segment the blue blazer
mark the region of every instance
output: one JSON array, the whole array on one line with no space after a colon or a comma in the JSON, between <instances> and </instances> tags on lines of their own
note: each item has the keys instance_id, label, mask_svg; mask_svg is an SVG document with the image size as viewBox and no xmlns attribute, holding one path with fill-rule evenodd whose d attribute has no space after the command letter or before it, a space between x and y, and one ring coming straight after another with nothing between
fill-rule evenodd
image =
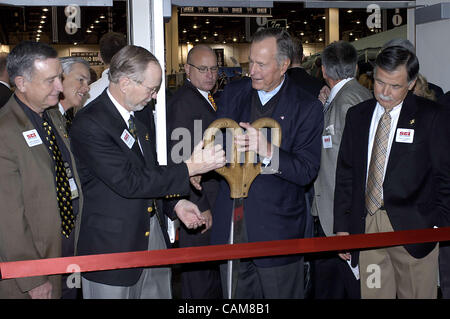
<instances>
[{"instance_id":1,"label":"blue blazer","mask_svg":"<svg viewBox=\"0 0 450 319\"><path fill-rule=\"evenodd\" d=\"M317 175L320 163L321 145L321 133L323 129L323 108L320 102L302 89L286 75L285 80L280 92L281 96L278 103L275 107L272 116L281 125L282 133L282 140L279 152L279 166L276 174L266 174L257 176L250 188L248 197L244 201L244 210L248 240L250 242L303 238L306 218L305 187L312 182ZM220 97L218 109L218 118L228 117L238 122L250 122L251 104L253 89L249 77L244 79L228 84ZM230 190L226 181L222 179L219 192L215 205L215 216L212 229L212 244L227 244L229 239L233 201L230 197ZM280 257L260 258L253 260L259 267L268 267L284 265L298 260L300 256L284 256Z\"/></svg>"}]
</instances>

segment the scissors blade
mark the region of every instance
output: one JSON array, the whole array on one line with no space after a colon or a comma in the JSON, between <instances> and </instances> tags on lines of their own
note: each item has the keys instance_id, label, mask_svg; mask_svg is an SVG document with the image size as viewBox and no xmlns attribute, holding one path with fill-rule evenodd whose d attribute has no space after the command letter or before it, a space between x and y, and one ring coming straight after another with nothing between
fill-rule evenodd
<instances>
[{"instance_id":1,"label":"scissors blade","mask_svg":"<svg viewBox=\"0 0 450 319\"><path fill-rule=\"evenodd\" d=\"M231 225L230 238L230 244L242 243L245 242L244 217L244 198L236 198L233 202L232 221ZM227 267L227 276L228 298L233 299L235 298L238 278L239 272L239 258L234 260L228 260Z\"/></svg>"}]
</instances>

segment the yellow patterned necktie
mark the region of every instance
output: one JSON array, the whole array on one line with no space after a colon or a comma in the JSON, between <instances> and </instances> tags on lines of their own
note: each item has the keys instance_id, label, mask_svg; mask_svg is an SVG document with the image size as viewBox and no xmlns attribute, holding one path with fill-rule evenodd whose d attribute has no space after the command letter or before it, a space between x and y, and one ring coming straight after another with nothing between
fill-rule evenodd
<instances>
[{"instance_id":1,"label":"yellow patterned necktie","mask_svg":"<svg viewBox=\"0 0 450 319\"><path fill-rule=\"evenodd\" d=\"M383 188L383 181L384 169L386 161L388 143L391 123L391 117L389 112L385 111L378 124L373 145L367 180L365 201L368 212L372 215L381 207L383 206L382 192Z\"/></svg>"},{"instance_id":2,"label":"yellow patterned necktie","mask_svg":"<svg viewBox=\"0 0 450 319\"><path fill-rule=\"evenodd\" d=\"M45 137L48 143L48 146L51 152L53 160L55 164L55 177L57 197L60 213L62 225L62 233L67 239L74 227L74 222L75 218L73 212L71 197L71 191L69 181L59 147L58 147L55 135L45 113L44 112L43 123L43 127L46 133Z\"/></svg>"},{"instance_id":3,"label":"yellow patterned necktie","mask_svg":"<svg viewBox=\"0 0 450 319\"><path fill-rule=\"evenodd\" d=\"M217 111L217 107L213 98L213 97L211 93L208 93L208 99L211 103L215 111Z\"/></svg>"}]
</instances>

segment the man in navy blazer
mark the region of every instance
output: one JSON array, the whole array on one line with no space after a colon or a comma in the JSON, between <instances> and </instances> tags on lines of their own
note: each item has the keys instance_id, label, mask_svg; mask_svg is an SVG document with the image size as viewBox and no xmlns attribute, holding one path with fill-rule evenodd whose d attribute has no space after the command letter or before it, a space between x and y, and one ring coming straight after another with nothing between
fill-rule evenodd
<instances>
[{"instance_id":1,"label":"man in navy blazer","mask_svg":"<svg viewBox=\"0 0 450 319\"><path fill-rule=\"evenodd\" d=\"M321 103L301 88L285 74L290 62L293 50L292 40L287 32L279 29L265 29L255 33L250 49L249 68L250 77L227 85L219 101L218 118L227 117L234 120L247 130L245 135L237 136L236 141L239 151L253 150L257 152L264 165L269 165L271 173L258 175L250 187L248 196L244 201L245 228L248 242L279 240L304 237L306 210L304 188L317 176L320 160L321 144L320 140L323 127L323 116ZM304 292L303 281L303 257L299 255L270 257L241 260L236 293L236 298L303 298ZM222 180L215 206L215 221L212 228L212 244L225 244L229 242L232 209L233 205L228 184ZM271 117L281 125L282 141L279 148L269 143L262 133L248 124L261 117ZM222 289L227 292L226 279L226 265L221 265Z\"/></svg>"},{"instance_id":2,"label":"man in navy blazer","mask_svg":"<svg viewBox=\"0 0 450 319\"><path fill-rule=\"evenodd\" d=\"M429 100L416 96L409 91L413 88L419 69L419 62L414 53L401 46L391 46L384 49L377 57L374 76L375 82L374 92L375 98L358 104L348 111L337 163L334 208L334 230L339 235L385 232L450 226L450 188L449 125L450 119L448 110ZM365 250L351 253L340 253L341 258L351 261L354 267L359 261L362 298L437 298L438 245L434 242ZM379 124L387 115L390 123L389 136L386 143L385 160L376 161L380 164L382 180L378 183L381 194L375 196L372 185L374 180L370 163L375 161L376 145L382 145L381 139L376 138Z\"/></svg>"},{"instance_id":3,"label":"man in navy blazer","mask_svg":"<svg viewBox=\"0 0 450 319\"><path fill-rule=\"evenodd\" d=\"M115 55L111 62L110 73L110 85L100 96L77 113L72 125L71 134L73 148L79 167L79 173L83 190L88 194L83 207L87 214L82 217L77 248L80 255L167 249L167 235L161 214L160 203L161 199L178 197L189 194L189 176L197 175L222 166L225 160L223 150L219 156L219 162L211 161L211 156L215 156L216 148L202 150L199 145L193 150L200 160L164 167L158 165L155 147L155 132L151 108L146 106L150 100L156 98L161 81L162 71L157 59L145 49L137 46L126 46ZM84 298L134 299L139 298L171 298L170 267L152 267L90 272L83 274L82 285ZM186 200L180 200L174 209L178 217L189 228L197 228L205 222L196 205Z\"/></svg>"}]
</instances>

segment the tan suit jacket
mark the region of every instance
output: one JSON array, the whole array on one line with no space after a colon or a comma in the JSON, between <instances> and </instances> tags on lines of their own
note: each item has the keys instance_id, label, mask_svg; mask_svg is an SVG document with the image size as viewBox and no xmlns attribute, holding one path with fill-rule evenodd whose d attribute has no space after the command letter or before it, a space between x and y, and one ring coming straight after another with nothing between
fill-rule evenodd
<instances>
[{"instance_id":1,"label":"tan suit jacket","mask_svg":"<svg viewBox=\"0 0 450 319\"><path fill-rule=\"evenodd\" d=\"M8 261L27 260L60 257L61 253L61 224L55 186L53 168L54 164L44 143L30 147L25 140L23 133L34 129L33 125L15 99L14 94L0 111L0 261ZM29 298L28 291L43 284L48 280L53 284L53 298L60 298L61 292L61 276L37 276L0 281L0 298ZM51 117L58 132L70 150L68 138L62 123L53 113ZM74 173L81 192L80 185L72 155L71 155ZM80 208L82 207L82 196L80 192ZM80 217L81 208L77 220Z\"/></svg>"}]
</instances>

